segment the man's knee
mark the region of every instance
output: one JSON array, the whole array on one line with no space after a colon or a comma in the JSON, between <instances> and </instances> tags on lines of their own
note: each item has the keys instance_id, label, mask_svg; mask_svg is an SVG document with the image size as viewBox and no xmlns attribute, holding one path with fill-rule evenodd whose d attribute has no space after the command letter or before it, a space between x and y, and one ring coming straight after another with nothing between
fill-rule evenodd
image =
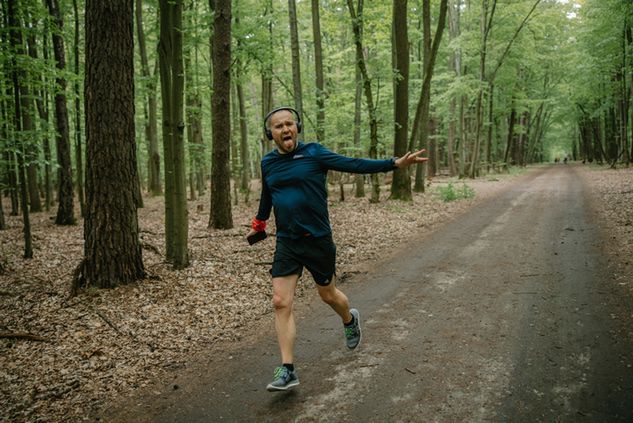
<instances>
[{"instance_id":1,"label":"man's knee","mask_svg":"<svg viewBox=\"0 0 633 423\"><path fill-rule=\"evenodd\" d=\"M290 296L286 296L274 293L272 299L272 303L274 308L279 310L283 309L288 308L292 305L292 299Z\"/></svg>"},{"instance_id":2,"label":"man's knee","mask_svg":"<svg viewBox=\"0 0 633 423\"><path fill-rule=\"evenodd\" d=\"M337 297L338 297L336 288L333 286L331 286L324 289L319 289L319 294L321 298L325 303L329 304L333 304L337 302Z\"/></svg>"}]
</instances>

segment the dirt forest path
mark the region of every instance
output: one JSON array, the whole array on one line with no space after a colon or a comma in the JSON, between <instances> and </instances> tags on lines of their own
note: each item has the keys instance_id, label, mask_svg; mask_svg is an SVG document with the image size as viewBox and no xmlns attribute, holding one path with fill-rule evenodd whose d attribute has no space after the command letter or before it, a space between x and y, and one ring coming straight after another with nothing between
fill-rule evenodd
<instances>
[{"instance_id":1,"label":"dirt forest path","mask_svg":"<svg viewBox=\"0 0 633 423\"><path fill-rule=\"evenodd\" d=\"M340 324L328 307L315 300L297 307L296 367L302 384L291 392L270 394L265 388L279 357L271 325L262 328L257 335L225 355L219 354L169 384L175 388L134 400L120 409L110 409L105 418L109 421L193 422L241 421L308 422L474 422L633 421L633 310L630 292L608 276L605 238L594 223L585 186L572 165L542 168L521 178L507 190L422 239L411 242L400 256L378 265L370 272L343 284L343 289L361 313L364 332L362 345L353 353L345 349Z\"/></svg>"}]
</instances>

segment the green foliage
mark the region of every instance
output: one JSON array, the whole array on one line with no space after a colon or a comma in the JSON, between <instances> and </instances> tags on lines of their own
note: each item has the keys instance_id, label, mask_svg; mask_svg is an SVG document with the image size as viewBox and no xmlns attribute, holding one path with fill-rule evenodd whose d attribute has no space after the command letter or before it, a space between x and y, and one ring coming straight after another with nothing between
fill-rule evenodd
<instances>
[{"instance_id":1,"label":"green foliage","mask_svg":"<svg viewBox=\"0 0 633 423\"><path fill-rule=\"evenodd\" d=\"M488 128L492 129L491 162L503 162L509 130L508 118L513 108L525 119L515 124L513 135L534 142L535 160L549 161L556 155L569 154L578 137L579 104L593 117L600 115L618 101L621 89L614 76L623 71L630 86L633 49L628 41L623 44L624 29L632 23L633 3L627 0L587 0L579 1L543 0L518 36L495 75L492 115L488 120L489 90L486 78L491 78L508 42L536 0L498 0L488 39L483 87L479 75L482 46L481 22L484 2L460 0L458 29L453 35L447 26L440 46L431 89L431 111L442 169L447 167L449 122L457 123L453 152L465 151L464 162L469 162L475 133L475 106L478 92L482 87L484 119L480 137L485 140ZM261 156L261 87L262 75L272 68L273 105L293 105L291 60L287 0L233 0L233 17L240 19L232 27L233 79L239 78L244 90L250 155L255 162ZM325 145L344 154L366 156L370 136L365 99L363 95L361 119L361 146L352 147L356 64L351 22L346 0L319 0L325 76ZM62 73L55 69L50 48L50 20L43 2L30 0L21 3L21 19L31 21L21 27L24 40L34 34L39 54L37 59L24 55L17 56L8 48L7 27L2 34L0 99L5 110L0 121L12 133L13 111L10 76L13 63L27 71L24 78L33 98L51 99L56 89L55 78L61 76L68 80L68 102L73 100L72 86L77 81L83 98L83 70L74 76L74 28L72 2L61 2L64 19L63 34L67 50L67 69ZM392 1L365 1L363 14L365 57L375 97L378 122L379 156L393 155L393 74L391 43ZM212 13L206 0L185 1L183 32L184 51L191 63L187 94L198 93L203 103L190 114L201 116L204 145L188 148L188 155L209 162L211 119L210 106L212 81L209 43L212 38ZM136 126L140 174L145 175L148 158L144 128L147 92L157 86L158 5L156 1L143 1L143 25L149 58L150 77L142 77L137 47L135 61ZM316 97L311 2L297 1L297 8L304 115L305 141L316 139ZM408 14L410 50L410 121L414 117L423 79L421 10L422 0L410 0ZM52 125L37 120L37 131L22 139L40 147L43 138L54 139ZM436 29L440 1L431 1L432 31ZM459 73L454 72L451 60L455 54L461 58ZM80 23L79 50L83 56L84 28ZM1 150L15 149L13 142L0 140ZM535 134L538 113L542 115L542 134ZM84 22L84 1L79 0L79 21ZM75 115L70 113L71 138L74 139ZM451 0L451 17L456 14L458 0ZM463 127L458 118L462 98L464 113ZM44 60L45 35L49 56ZM158 87L158 115L160 120L160 91ZM460 192L453 186L446 191ZM55 116L51 108L50 123Z\"/></svg>"},{"instance_id":2,"label":"green foliage","mask_svg":"<svg viewBox=\"0 0 633 423\"><path fill-rule=\"evenodd\" d=\"M464 182L461 187L455 187L453 182L449 182L446 186L440 186L436 188L437 191L442 201L446 202L450 202L463 199L469 199L475 197L475 191Z\"/></svg>"}]
</instances>

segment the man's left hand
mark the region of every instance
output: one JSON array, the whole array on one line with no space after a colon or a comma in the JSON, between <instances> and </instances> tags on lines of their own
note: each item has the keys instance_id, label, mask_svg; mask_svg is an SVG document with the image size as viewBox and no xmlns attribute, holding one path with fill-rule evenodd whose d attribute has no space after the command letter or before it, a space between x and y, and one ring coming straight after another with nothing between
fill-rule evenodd
<instances>
[{"instance_id":1,"label":"man's left hand","mask_svg":"<svg viewBox=\"0 0 633 423\"><path fill-rule=\"evenodd\" d=\"M412 153L408 152L403 156L395 160L395 166L399 168L405 168L413 164L418 163L422 163L428 161L428 157L421 157L422 154L427 151L424 149L420 150Z\"/></svg>"}]
</instances>

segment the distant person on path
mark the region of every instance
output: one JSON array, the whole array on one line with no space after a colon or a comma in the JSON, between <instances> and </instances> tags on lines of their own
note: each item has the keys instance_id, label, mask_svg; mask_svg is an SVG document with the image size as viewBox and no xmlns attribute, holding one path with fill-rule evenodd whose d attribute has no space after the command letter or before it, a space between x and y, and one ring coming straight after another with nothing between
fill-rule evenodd
<instances>
[{"instance_id":1,"label":"distant person on path","mask_svg":"<svg viewBox=\"0 0 633 423\"><path fill-rule=\"evenodd\" d=\"M274 370L274 380L266 386L269 391L284 391L300 384L294 365L294 346L296 330L293 312L293 300L297 284L304 267L311 273L320 296L342 319L347 347L354 350L361 341L360 315L357 309L350 308L347 296L335 286L335 269L336 247L333 242L327 207L327 193L326 178L328 170L366 174L392 171L429 160L421 156L424 150L406 154L399 158L380 160L349 158L330 151L320 144L298 142L298 135L301 131L301 118L296 110L289 107L273 109L264 119L264 129L267 137L275 143L276 149L265 155L261 161L262 187L259 209L247 238L251 244L265 236L266 223L274 207L276 227L276 245L272 267L273 303L275 314L275 323L282 364Z\"/></svg>"}]
</instances>

